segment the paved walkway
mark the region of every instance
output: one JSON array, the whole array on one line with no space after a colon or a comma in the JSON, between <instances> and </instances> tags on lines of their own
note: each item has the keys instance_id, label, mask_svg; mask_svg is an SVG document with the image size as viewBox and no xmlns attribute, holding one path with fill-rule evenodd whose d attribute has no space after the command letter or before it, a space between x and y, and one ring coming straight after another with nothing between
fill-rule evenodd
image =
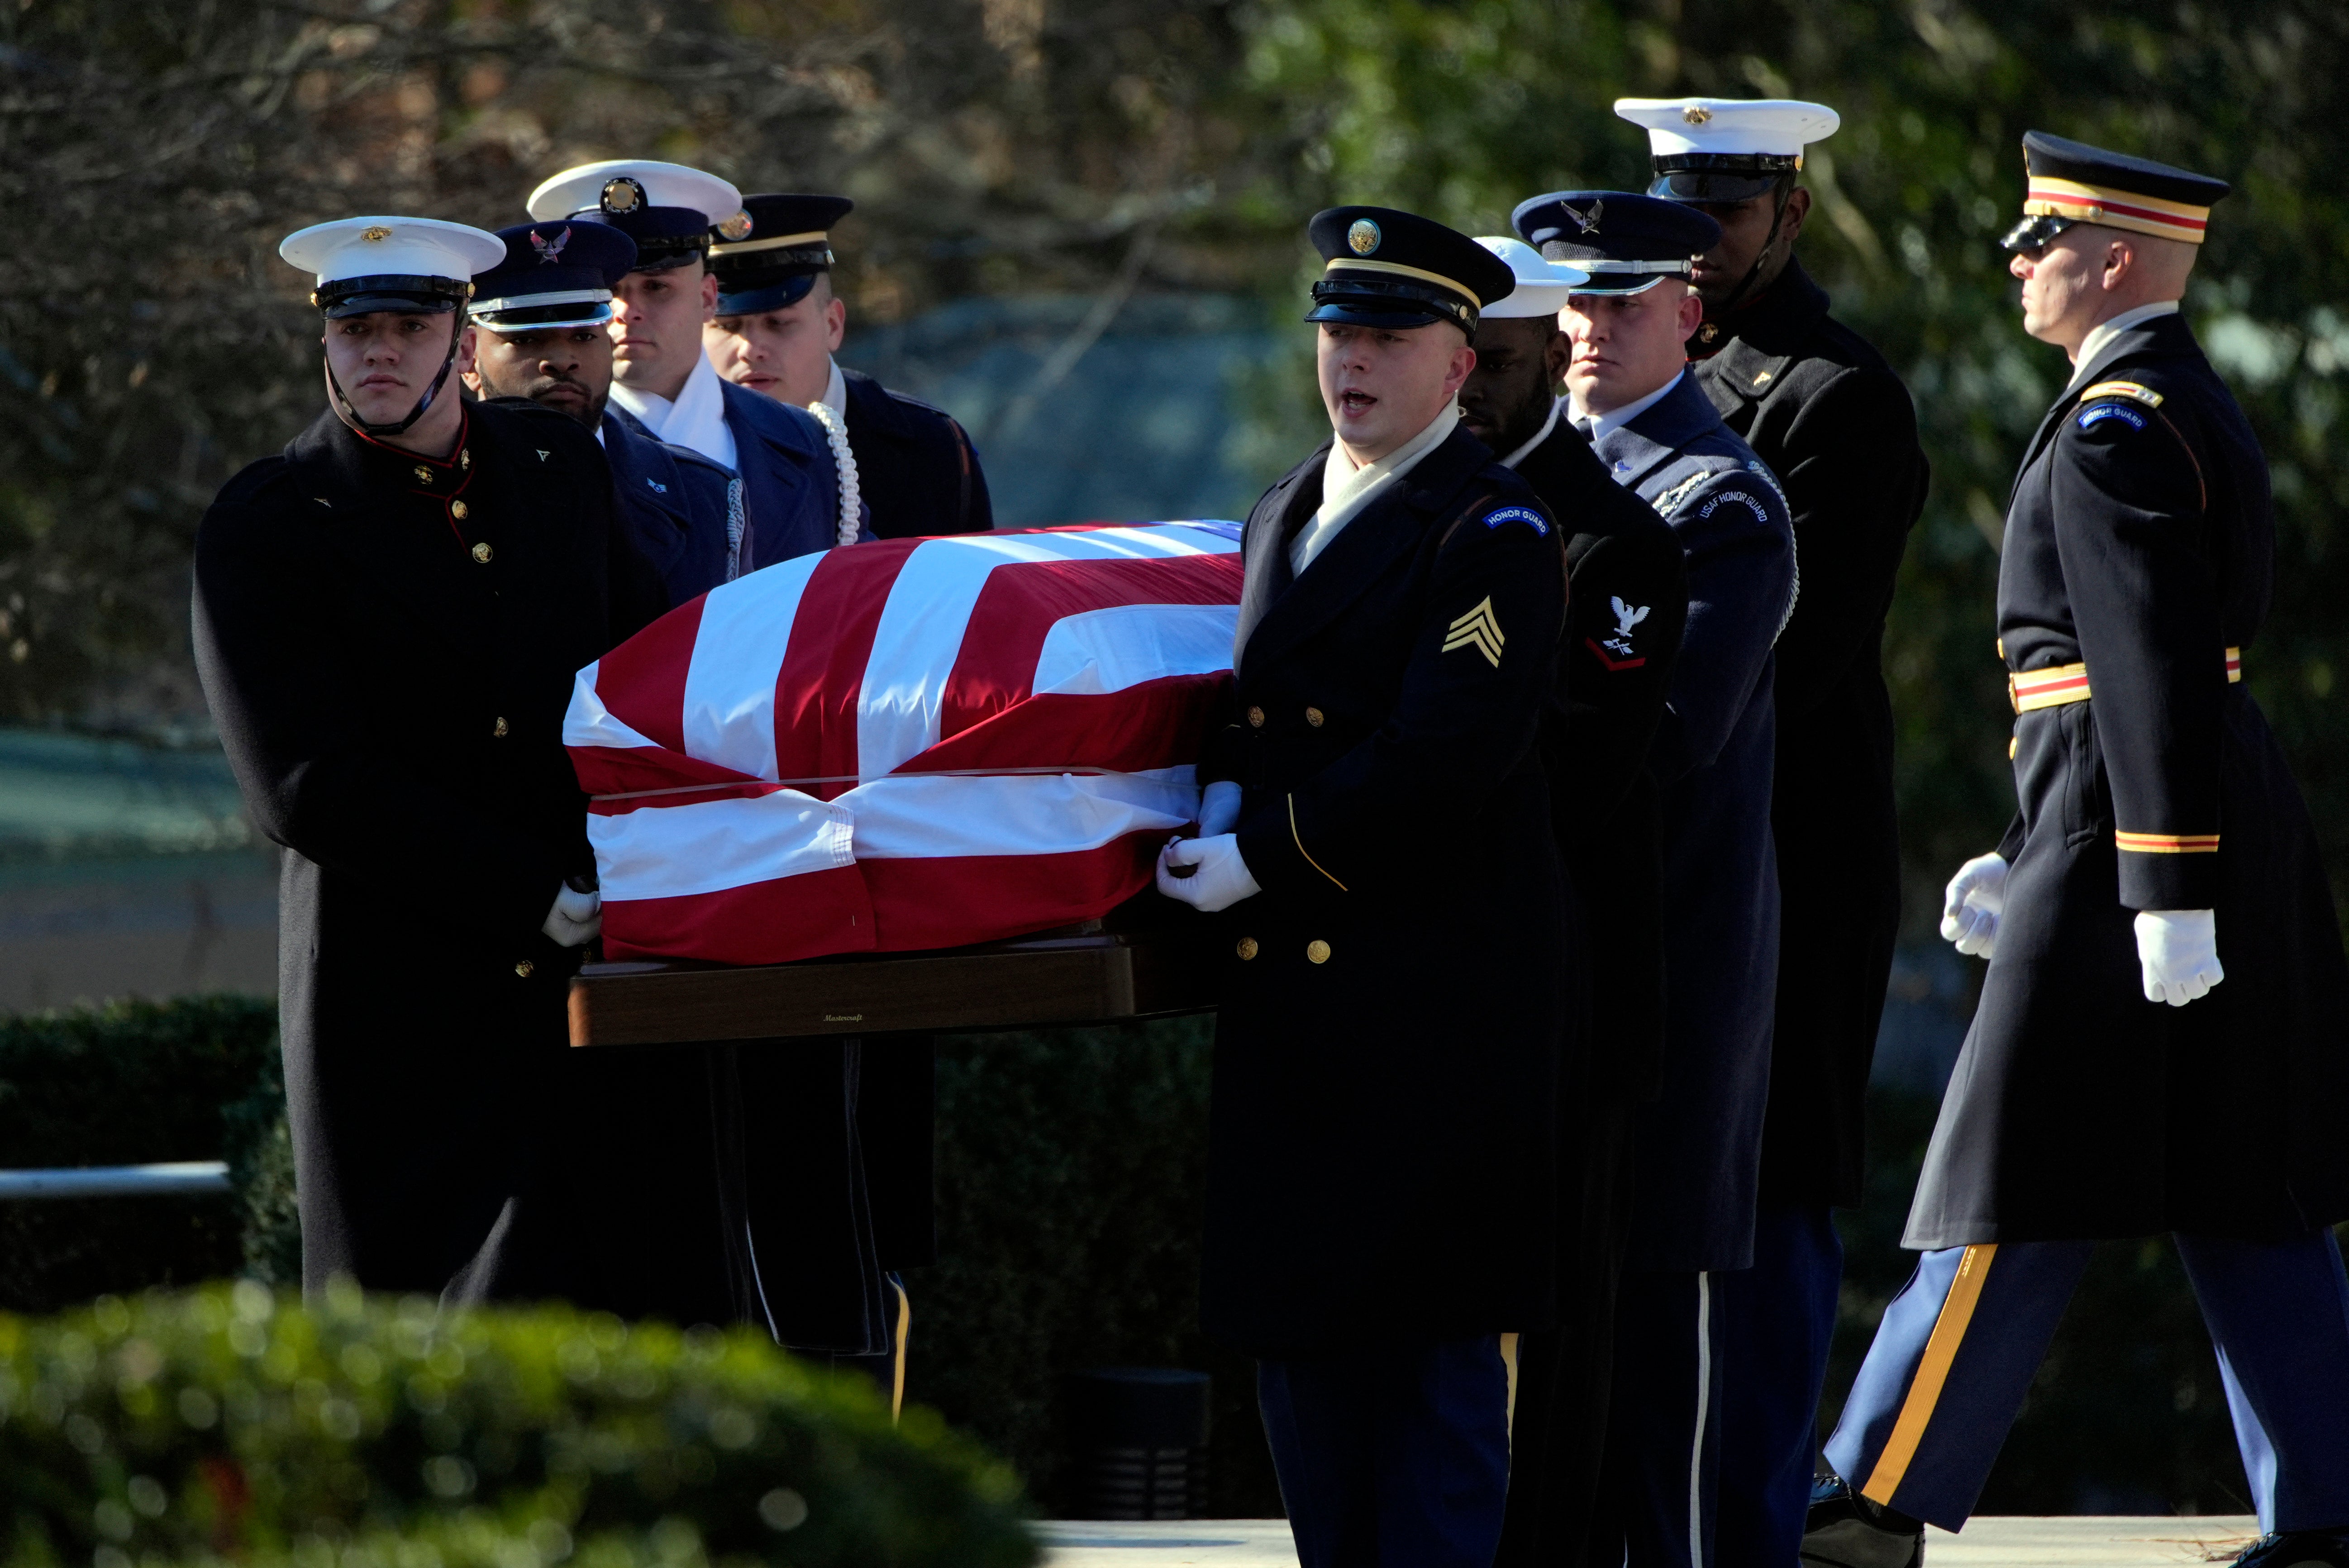
<instances>
[{"instance_id":1,"label":"paved walkway","mask_svg":"<svg viewBox=\"0 0 2349 1568\"><path fill-rule=\"evenodd\" d=\"M2192 1519L2124 1517L1985 1518L1973 1521L1961 1536L1932 1531L1926 1553L1927 1568L2173 1568L2225 1562L2257 1532L2249 1516L2214 1516ZM1051 1522L1044 1527L1054 1568L1297 1568L1288 1525L1282 1521L1214 1521L1138 1523Z\"/></svg>"}]
</instances>

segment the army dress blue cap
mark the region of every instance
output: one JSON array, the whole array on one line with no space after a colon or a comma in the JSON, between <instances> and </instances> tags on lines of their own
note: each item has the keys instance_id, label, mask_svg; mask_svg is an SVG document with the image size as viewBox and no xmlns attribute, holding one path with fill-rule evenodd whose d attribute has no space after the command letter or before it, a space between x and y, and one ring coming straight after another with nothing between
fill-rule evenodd
<instances>
[{"instance_id":1,"label":"army dress blue cap","mask_svg":"<svg viewBox=\"0 0 2349 1568\"><path fill-rule=\"evenodd\" d=\"M1589 282L1574 289L1577 294L1620 296L1644 292L1668 277L1691 278L1695 256L1713 247L1723 233L1718 223L1692 206L1653 196L1609 190L1552 192L1523 202L1512 214L1512 226L1547 260L1564 262L1590 275Z\"/></svg>"},{"instance_id":2,"label":"army dress blue cap","mask_svg":"<svg viewBox=\"0 0 2349 1568\"><path fill-rule=\"evenodd\" d=\"M476 275L473 317L483 328L501 334L602 325L613 318L612 290L636 266L636 244L624 233L611 226L566 220L509 227L496 231L506 248L504 258L494 270Z\"/></svg>"},{"instance_id":3,"label":"army dress blue cap","mask_svg":"<svg viewBox=\"0 0 2349 1568\"><path fill-rule=\"evenodd\" d=\"M1507 264L1471 238L1432 220L1397 210L1366 206L1331 208L1316 214L1308 227L1311 241L1325 261L1324 275L1314 284L1309 321L1400 329L1448 320L1473 336L1482 309L1512 294L1516 279Z\"/></svg>"},{"instance_id":4,"label":"army dress blue cap","mask_svg":"<svg viewBox=\"0 0 2349 1568\"><path fill-rule=\"evenodd\" d=\"M2209 208L2230 192L2228 182L2138 157L2114 152L2036 130L2026 130L2023 141L2028 182L2023 220L2001 241L2006 250L2036 250L2075 223L2086 223L2199 244L2204 241Z\"/></svg>"},{"instance_id":5,"label":"army dress blue cap","mask_svg":"<svg viewBox=\"0 0 2349 1568\"><path fill-rule=\"evenodd\" d=\"M703 258L713 224L740 210L740 190L719 177L687 166L646 160L616 160L582 165L552 177L532 192L527 207L533 221L570 218L613 226L626 234L637 245L636 271L662 271Z\"/></svg>"},{"instance_id":6,"label":"army dress blue cap","mask_svg":"<svg viewBox=\"0 0 2349 1568\"><path fill-rule=\"evenodd\" d=\"M709 263L719 286L715 314L725 317L787 308L810 293L815 277L834 265L828 232L855 205L850 198L832 195L797 193L763 193L745 198L740 211L713 226Z\"/></svg>"},{"instance_id":7,"label":"army dress blue cap","mask_svg":"<svg viewBox=\"0 0 2349 1568\"><path fill-rule=\"evenodd\" d=\"M1800 100L1690 98L1677 99L1618 99L1614 112L1649 132L1653 179L1646 193L1678 201L1705 203L1738 203L1772 192L1802 169L1806 146L1832 135L1839 127L1839 115L1827 106Z\"/></svg>"}]
</instances>

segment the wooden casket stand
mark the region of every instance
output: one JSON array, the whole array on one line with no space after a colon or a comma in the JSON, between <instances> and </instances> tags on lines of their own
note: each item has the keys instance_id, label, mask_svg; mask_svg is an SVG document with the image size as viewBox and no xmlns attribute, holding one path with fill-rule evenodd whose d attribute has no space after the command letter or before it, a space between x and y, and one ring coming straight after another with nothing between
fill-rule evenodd
<instances>
[{"instance_id":1,"label":"wooden casket stand","mask_svg":"<svg viewBox=\"0 0 2349 1568\"><path fill-rule=\"evenodd\" d=\"M1009 940L930 952L840 955L769 966L742 967L675 962L589 963L573 981L568 1000L572 1045L634 1045L1096 1023L1213 1010L1210 921L1147 890L1104 919Z\"/></svg>"}]
</instances>

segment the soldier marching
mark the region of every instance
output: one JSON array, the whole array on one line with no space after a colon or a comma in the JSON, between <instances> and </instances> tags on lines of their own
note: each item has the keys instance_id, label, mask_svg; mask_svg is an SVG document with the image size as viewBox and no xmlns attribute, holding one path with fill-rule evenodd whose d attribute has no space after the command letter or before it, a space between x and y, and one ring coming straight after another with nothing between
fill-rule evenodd
<instances>
[{"instance_id":1,"label":"soldier marching","mask_svg":"<svg viewBox=\"0 0 2349 1568\"><path fill-rule=\"evenodd\" d=\"M2064 350L2072 374L2024 452L2007 515L1993 628L2013 708L2014 825L1947 886L1942 934L1989 969L1909 1213L1916 1274L1887 1313L1824 1454L1813 1438L1842 1263L1829 1210L1857 1200L1863 1097L1899 913L1883 626L1930 474L1907 389L1795 257L1811 206L1803 161L1840 122L1823 104L1694 98L1619 101L1649 139L1649 188L1536 194L1484 240L1393 207L1335 207L1312 218L1311 330L1330 437L1268 490L1248 517L1229 711L1199 756L1200 820L1160 854L1156 890L1214 936L1220 982L1201 1326L1256 1359L1261 1416L1304 1564L1916 1567L1927 1524L1962 1525L2096 1241L2172 1234L2213 1338L2263 1533L2239 1563L2349 1568L2349 1285L2330 1227L2349 1217L2349 970L2305 804L2242 675L2269 611L2275 545L2266 459L2180 307L2224 181L2033 130L2023 220L2006 239L2028 336ZM280 250L313 283L326 408L297 439L224 487L196 539L198 670L254 818L284 849L282 1012L308 1289L339 1279L460 1303L556 1295L634 1316L757 1324L794 1349L867 1367L903 1397L908 1269L933 1260L931 1048L925 1039L714 1047L662 1084L564 1051L564 983L597 937L600 900L560 726L572 674L670 609L743 574L824 549L994 525L978 454L954 417L841 365L849 314L831 278L846 196L740 190L686 165L619 159L558 172L496 234L421 217L355 217L300 230ZM440 932L395 992L371 983L383 931ZM408 713L395 743L363 719Z\"/></svg>"}]
</instances>

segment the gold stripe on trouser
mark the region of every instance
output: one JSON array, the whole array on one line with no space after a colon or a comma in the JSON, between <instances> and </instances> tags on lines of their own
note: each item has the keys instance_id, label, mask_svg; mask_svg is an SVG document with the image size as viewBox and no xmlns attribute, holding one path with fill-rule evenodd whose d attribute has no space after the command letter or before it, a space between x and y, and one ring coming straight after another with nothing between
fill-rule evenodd
<instances>
[{"instance_id":1,"label":"gold stripe on trouser","mask_svg":"<svg viewBox=\"0 0 2349 1568\"><path fill-rule=\"evenodd\" d=\"M909 1297L901 1282L892 1282L897 1296L898 1311L895 1337L892 1392L892 1417L894 1425L901 1416L905 1386L906 1361L910 1318Z\"/></svg>"},{"instance_id":2,"label":"gold stripe on trouser","mask_svg":"<svg viewBox=\"0 0 2349 1568\"><path fill-rule=\"evenodd\" d=\"M1498 1334L1499 1353L1504 1363L1506 1376L1506 1430L1513 1449L1515 1409L1517 1398L1519 1365L1518 1358L1520 1334L1516 1332L1505 1332Z\"/></svg>"},{"instance_id":3,"label":"gold stripe on trouser","mask_svg":"<svg viewBox=\"0 0 2349 1568\"><path fill-rule=\"evenodd\" d=\"M1976 1308L1998 1246L1992 1243L1966 1246L1892 1430L1860 1494L1881 1506L1889 1506L1927 1430L1956 1355Z\"/></svg>"}]
</instances>

